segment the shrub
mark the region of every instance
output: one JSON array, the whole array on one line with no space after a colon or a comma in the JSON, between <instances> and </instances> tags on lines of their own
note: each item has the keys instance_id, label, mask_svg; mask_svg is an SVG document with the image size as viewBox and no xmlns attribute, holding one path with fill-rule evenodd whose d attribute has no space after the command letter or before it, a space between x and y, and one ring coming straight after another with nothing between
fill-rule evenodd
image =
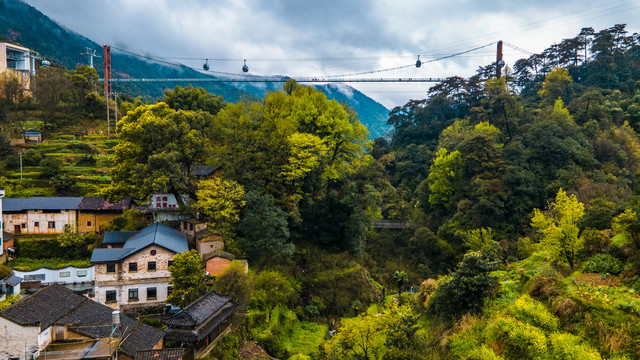
<instances>
[{"instance_id":1,"label":"shrub","mask_svg":"<svg viewBox=\"0 0 640 360\"><path fill-rule=\"evenodd\" d=\"M209 357L210 359L225 360L234 360L238 359L238 350L240 346L240 342L238 337L234 334L229 334L221 339L212 350Z\"/></svg>"},{"instance_id":2,"label":"shrub","mask_svg":"<svg viewBox=\"0 0 640 360\"><path fill-rule=\"evenodd\" d=\"M555 333L549 337L550 350L551 354L550 359L559 360L601 360L602 358L600 354L596 350L589 346L582 343L581 339L571 334Z\"/></svg>"},{"instance_id":3,"label":"shrub","mask_svg":"<svg viewBox=\"0 0 640 360\"><path fill-rule=\"evenodd\" d=\"M9 276L12 272L12 270L6 266L1 264L0 265L0 279L3 279Z\"/></svg>"},{"instance_id":4,"label":"shrub","mask_svg":"<svg viewBox=\"0 0 640 360\"><path fill-rule=\"evenodd\" d=\"M558 327L558 319L547 310L543 304L532 299L532 298L525 294L516 300L510 308L510 312L516 319L544 329L548 331L555 331Z\"/></svg>"},{"instance_id":5,"label":"shrub","mask_svg":"<svg viewBox=\"0 0 640 360\"><path fill-rule=\"evenodd\" d=\"M542 330L536 327L509 317L498 319L489 330L489 335L492 340L504 346L504 350L503 355L509 359L547 359L547 349L546 338Z\"/></svg>"},{"instance_id":6,"label":"shrub","mask_svg":"<svg viewBox=\"0 0 640 360\"><path fill-rule=\"evenodd\" d=\"M85 154L76 162L76 166L95 166L97 162L95 158L95 157L89 154Z\"/></svg>"},{"instance_id":7,"label":"shrub","mask_svg":"<svg viewBox=\"0 0 640 360\"><path fill-rule=\"evenodd\" d=\"M582 269L583 272L609 274L617 275L621 273L623 269L623 265L621 261L614 257L608 254L596 254L583 264Z\"/></svg>"},{"instance_id":8,"label":"shrub","mask_svg":"<svg viewBox=\"0 0 640 360\"><path fill-rule=\"evenodd\" d=\"M38 151L34 149L29 149L24 153L23 158L23 162L24 166L39 166L43 158L42 154Z\"/></svg>"}]
</instances>

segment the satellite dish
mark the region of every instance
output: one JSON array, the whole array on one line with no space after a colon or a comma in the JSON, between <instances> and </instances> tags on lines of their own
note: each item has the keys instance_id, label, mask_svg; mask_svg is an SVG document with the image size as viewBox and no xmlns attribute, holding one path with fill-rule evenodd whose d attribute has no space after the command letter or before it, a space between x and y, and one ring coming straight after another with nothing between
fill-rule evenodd
<instances>
[{"instance_id":1,"label":"satellite dish","mask_svg":"<svg viewBox=\"0 0 640 360\"><path fill-rule=\"evenodd\" d=\"M49 61L47 60L43 60L41 63L42 66L49 67L51 65Z\"/></svg>"},{"instance_id":2,"label":"satellite dish","mask_svg":"<svg viewBox=\"0 0 640 360\"><path fill-rule=\"evenodd\" d=\"M209 68L208 59L205 59L205 64L204 62L203 69L206 71L208 71L210 67Z\"/></svg>"},{"instance_id":3,"label":"satellite dish","mask_svg":"<svg viewBox=\"0 0 640 360\"><path fill-rule=\"evenodd\" d=\"M415 65L417 67L415 68L420 68L422 63L420 59L420 55L418 55L418 58Z\"/></svg>"},{"instance_id":4,"label":"satellite dish","mask_svg":"<svg viewBox=\"0 0 640 360\"><path fill-rule=\"evenodd\" d=\"M242 71L246 73L249 71L248 65L247 67L246 63L246 58L244 61L244 66L243 64Z\"/></svg>"}]
</instances>

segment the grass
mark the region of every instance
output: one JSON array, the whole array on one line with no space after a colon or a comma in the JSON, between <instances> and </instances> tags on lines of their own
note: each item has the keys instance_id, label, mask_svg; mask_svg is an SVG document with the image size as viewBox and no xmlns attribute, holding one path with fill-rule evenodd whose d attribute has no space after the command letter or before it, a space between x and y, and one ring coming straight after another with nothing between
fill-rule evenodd
<instances>
[{"instance_id":1,"label":"grass","mask_svg":"<svg viewBox=\"0 0 640 360\"><path fill-rule=\"evenodd\" d=\"M73 260L53 258L51 259L40 259L22 258L18 258L5 263L5 265L16 270L27 271L35 270L44 267L55 269L63 268L68 266L81 267L88 267L92 265L88 259L84 260Z\"/></svg>"},{"instance_id":2,"label":"grass","mask_svg":"<svg viewBox=\"0 0 640 360\"><path fill-rule=\"evenodd\" d=\"M295 324L290 337L282 339L283 340L282 344L291 355L302 354L314 357L319 355L319 345L323 342L328 329L328 325L303 321Z\"/></svg>"}]
</instances>

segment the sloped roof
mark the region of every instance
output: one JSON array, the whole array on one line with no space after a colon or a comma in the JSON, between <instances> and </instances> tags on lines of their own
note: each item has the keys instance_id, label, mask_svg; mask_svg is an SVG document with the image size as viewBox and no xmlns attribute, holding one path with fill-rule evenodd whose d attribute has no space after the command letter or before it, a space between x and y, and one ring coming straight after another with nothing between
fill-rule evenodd
<instances>
[{"instance_id":1,"label":"sloped roof","mask_svg":"<svg viewBox=\"0 0 640 360\"><path fill-rule=\"evenodd\" d=\"M222 309L225 305L230 304L231 297L211 291L198 299L173 316L163 321L166 324L170 326L181 327L192 327L201 325L210 317L215 314L218 310Z\"/></svg>"},{"instance_id":2,"label":"sloped roof","mask_svg":"<svg viewBox=\"0 0 640 360\"><path fill-rule=\"evenodd\" d=\"M181 360L184 354L185 348L169 348L167 349L163 349L143 351L138 351L135 356L135 360Z\"/></svg>"},{"instance_id":3,"label":"sloped roof","mask_svg":"<svg viewBox=\"0 0 640 360\"><path fill-rule=\"evenodd\" d=\"M9 285L14 286L18 285L23 279L20 277L19 277L12 273L10 276L0 282L1 283L5 283Z\"/></svg>"},{"instance_id":4,"label":"sloped roof","mask_svg":"<svg viewBox=\"0 0 640 360\"><path fill-rule=\"evenodd\" d=\"M13 234L3 231L2 233L2 237L4 242L11 240L13 238Z\"/></svg>"},{"instance_id":5,"label":"sloped roof","mask_svg":"<svg viewBox=\"0 0 640 360\"><path fill-rule=\"evenodd\" d=\"M93 250L92 255L90 261L92 263L107 262L111 262L118 261L124 258L135 251L135 249L127 248L99 248Z\"/></svg>"},{"instance_id":6,"label":"sloped roof","mask_svg":"<svg viewBox=\"0 0 640 360\"><path fill-rule=\"evenodd\" d=\"M78 207L83 198L81 197L33 197L29 198L3 198L3 211L6 212L31 210L73 210L78 209Z\"/></svg>"},{"instance_id":7,"label":"sloped roof","mask_svg":"<svg viewBox=\"0 0 640 360\"><path fill-rule=\"evenodd\" d=\"M0 312L0 316L19 325L26 326L39 326L43 330L54 324L57 320L64 316L88 299L86 297L76 294L72 291L58 285L52 285L30 296L25 298L4 310Z\"/></svg>"},{"instance_id":8,"label":"sloped roof","mask_svg":"<svg viewBox=\"0 0 640 360\"><path fill-rule=\"evenodd\" d=\"M108 262L119 261L130 255L139 251L150 245L154 244L176 253L181 253L188 250L188 244L186 235L170 227L160 223L155 223L137 232L125 241L123 248L113 249L94 249L91 259L91 263L98 262Z\"/></svg>"},{"instance_id":9,"label":"sloped roof","mask_svg":"<svg viewBox=\"0 0 640 360\"><path fill-rule=\"evenodd\" d=\"M102 304L87 299L87 300L68 314L57 321L56 325L63 325L69 326L69 330L84 336L95 339L102 338L108 338L112 330L112 309ZM163 332L120 313L120 319L122 332L122 336L127 339L120 345L121 351L133 358L138 351L153 349L163 336Z\"/></svg>"},{"instance_id":10,"label":"sloped roof","mask_svg":"<svg viewBox=\"0 0 640 360\"><path fill-rule=\"evenodd\" d=\"M186 235L166 225L159 223L155 223L141 230L135 235L128 239L125 244L124 248L135 248L136 251L144 248L152 244L156 244L174 252L179 253L184 251L188 251L188 245Z\"/></svg>"},{"instance_id":11,"label":"sloped roof","mask_svg":"<svg viewBox=\"0 0 640 360\"><path fill-rule=\"evenodd\" d=\"M84 197L77 208L80 210L109 211L124 211L131 203L131 198L126 198L121 200L115 203L112 203L100 198L94 197Z\"/></svg>"},{"instance_id":12,"label":"sloped roof","mask_svg":"<svg viewBox=\"0 0 640 360\"><path fill-rule=\"evenodd\" d=\"M103 240L103 244L116 244L125 243L125 241L134 235L138 233L137 231L121 231L119 232L105 232L104 235Z\"/></svg>"},{"instance_id":13,"label":"sloped roof","mask_svg":"<svg viewBox=\"0 0 640 360\"><path fill-rule=\"evenodd\" d=\"M194 342L201 341L228 318L232 315L235 309L235 304L227 303L214 315L210 317L201 325L193 329L166 327L164 338L171 341L188 342Z\"/></svg>"},{"instance_id":14,"label":"sloped roof","mask_svg":"<svg viewBox=\"0 0 640 360\"><path fill-rule=\"evenodd\" d=\"M194 175L197 176L209 176L219 168L220 167L216 165L210 166L211 165L197 164L193 164L190 168Z\"/></svg>"}]
</instances>

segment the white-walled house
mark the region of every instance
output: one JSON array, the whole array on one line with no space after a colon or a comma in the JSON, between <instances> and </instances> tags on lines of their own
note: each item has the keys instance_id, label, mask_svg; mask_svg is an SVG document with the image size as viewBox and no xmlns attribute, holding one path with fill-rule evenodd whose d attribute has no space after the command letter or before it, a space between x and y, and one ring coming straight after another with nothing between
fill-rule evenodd
<instances>
[{"instance_id":1,"label":"white-walled house","mask_svg":"<svg viewBox=\"0 0 640 360\"><path fill-rule=\"evenodd\" d=\"M40 268L32 271L26 271L14 270L15 275L19 276L25 281L40 281L42 285L55 284L64 284L85 283L94 282L95 278L94 271L94 266L86 267L77 267L69 266L61 269Z\"/></svg>"},{"instance_id":2,"label":"white-walled house","mask_svg":"<svg viewBox=\"0 0 640 360\"><path fill-rule=\"evenodd\" d=\"M116 236L112 233L105 233L105 238L118 239L123 242L122 247L95 249L92 254L91 261L95 268L95 300L101 303L114 308L131 308L161 305L165 302L170 292L170 281L171 277L168 268L176 254L188 251L188 246L186 236L178 231L160 223L155 223L133 234L129 233L122 237ZM113 246L119 244L109 243Z\"/></svg>"},{"instance_id":3,"label":"white-walled house","mask_svg":"<svg viewBox=\"0 0 640 360\"><path fill-rule=\"evenodd\" d=\"M81 197L33 197L29 198L3 198L3 222L5 230L15 235L26 234L58 234L63 233L67 225L76 225L78 217L78 207L83 198Z\"/></svg>"}]
</instances>

